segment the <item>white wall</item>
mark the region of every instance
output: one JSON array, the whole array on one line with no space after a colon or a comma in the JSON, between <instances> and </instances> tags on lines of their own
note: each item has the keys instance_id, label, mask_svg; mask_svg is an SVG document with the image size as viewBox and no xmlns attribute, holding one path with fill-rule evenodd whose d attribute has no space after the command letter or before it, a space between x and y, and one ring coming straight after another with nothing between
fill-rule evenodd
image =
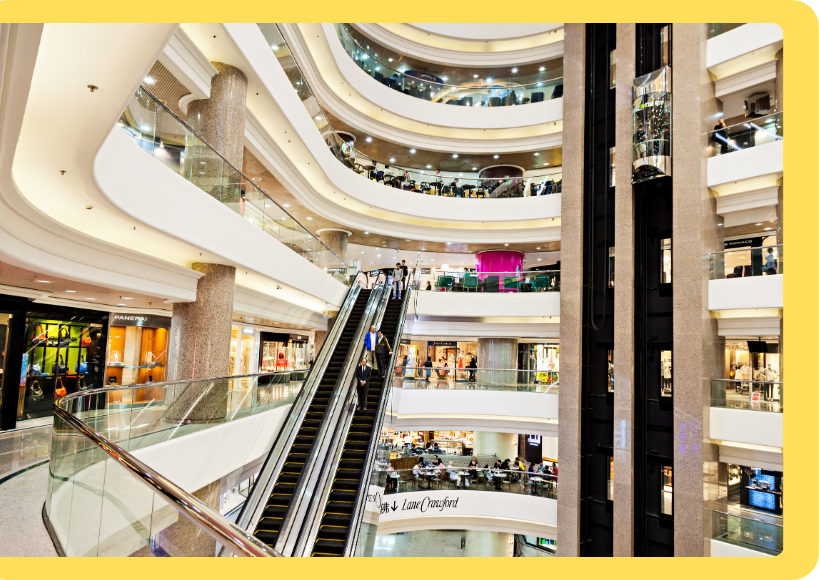
<instances>
[{"instance_id":1,"label":"white wall","mask_svg":"<svg viewBox=\"0 0 819 580\"><path fill-rule=\"evenodd\" d=\"M409 25L434 34L455 38L478 40L484 41L489 40L517 38L548 32L563 27L563 23L409 23Z\"/></svg>"},{"instance_id":2,"label":"white wall","mask_svg":"<svg viewBox=\"0 0 819 580\"><path fill-rule=\"evenodd\" d=\"M717 190L721 194L752 190L768 185L773 185L783 173L783 158L784 145L783 140L778 140L707 159L707 184L709 188Z\"/></svg>"},{"instance_id":3,"label":"white wall","mask_svg":"<svg viewBox=\"0 0 819 580\"><path fill-rule=\"evenodd\" d=\"M517 434L479 431L474 433L474 445L473 447L475 455L494 455L502 461L506 459L512 459L518 455Z\"/></svg>"},{"instance_id":4,"label":"white wall","mask_svg":"<svg viewBox=\"0 0 819 580\"><path fill-rule=\"evenodd\" d=\"M768 554L758 551L713 539L711 541L711 557L774 557Z\"/></svg>"},{"instance_id":5,"label":"white wall","mask_svg":"<svg viewBox=\"0 0 819 580\"><path fill-rule=\"evenodd\" d=\"M709 310L724 310L770 308L783 308L783 282L784 275L744 277L718 280L708 280L708 302Z\"/></svg>"},{"instance_id":6,"label":"white wall","mask_svg":"<svg viewBox=\"0 0 819 580\"><path fill-rule=\"evenodd\" d=\"M421 316L472 317L508 317L547 318L547 320L539 320L540 323L552 322L547 317L560 317L560 292L505 293L471 292L430 292L422 291L417 294L417 308L416 313Z\"/></svg>"},{"instance_id":7,"label":"white wall","mask_svg":"<svg viewBox=\"0 0 819 580\"><path fill-rule=\"evenodd\" d=\"M779 25L771 23L749 23L723 34L707 40L706 49L706 67L719 78L727 75L735 73L770 59L782 47L783 39L783 30Z\"/></svg>"},{"instance_id":8,"label":"white wall","mask_svg":"<svg viewBox=\"0 0 819 580\"><path fill-rule=\"evenodd\" d=\"M778 413L738 409L718 408L711 407L710 412L710 438L725 441L761 445L776 448L783 448L783 413Z\"/></svg>"}]
</instances>

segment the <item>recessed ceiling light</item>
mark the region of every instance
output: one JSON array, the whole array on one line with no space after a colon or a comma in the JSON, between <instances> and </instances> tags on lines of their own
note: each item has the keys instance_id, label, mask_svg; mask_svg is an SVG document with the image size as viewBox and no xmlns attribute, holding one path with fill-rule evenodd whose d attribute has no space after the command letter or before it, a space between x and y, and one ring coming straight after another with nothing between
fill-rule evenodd
<instances>
[{"instance_id":1,"label":"recessed ceiling light","mask_svg":"<svg viewBox=\"0 0 819 580\"><path fill-rule=\"evenodd\" d=\"M378 253L377 257L381 257L380 253L379 255Z\"/></svg>"},{"instance_id":2,"label":"recessed ceiling light","mask_svg":"<svg viewBox=\"0 0 819 580\"><path fill-rule=\"evenodd\" d=\"M365 235L369 235L369 232L367 231L364 232Z\"/></svg>"},{"instance_id":3,"label":"recessed ceiling light","mask_svg":"<svg viewBox=\"0 0 819 580\"><path fill-rule=\"evenodd\" d=\"M540 250L542 248L538 247L536 249Z\"/></svg>"},{"instance_id":4,"label":"recessed ceiling light","mask_svg":"<svg viewBox=\"0 0 819 580\"><path fill-rule=\"evenodd\" d=\"M540 154L539 152L535 152L534 154L535 156L539 156Z\"/></svg>"},{"instance_id":5,"label":"recessed ceiling light","mask_svg":"<svg viewBox=\"0 0 819 580\"><path fill-rule=\"evenodd\" d=\"M284 206L282 207L290 207L290 204L286 203L282 205Z\"/></svg>"},{"instance_id":6,"label":"recessed ceiling light","mask_svg":"<svg viewBox=\"0 0 819 580\"><path fill-rule=\"evenodd\" d=\"M503 244L506 246L509 246L509 244L507 243Z\"/></svg>"},{"instance_id":7,"label":"recessed ceiling light","mask_svg":"<svg viewBox=\"0 0 819 580\"><path fill-rule=\"evenodd\" d=\"M472 171L477 171L477 169L478 168L474 167L473 166Z\"/></svg>"},{"instance_id":8,"label":"recessed ceiling light","mask_svg":"<svg viewBox=\"0 0 819 580\"><path fill-rule=\"evenodd\" d=\"M362 251L361 254L364 254L366 252Z\"/></svg>"},{"instance_id":9,"label":"recessed ceiling light","mask_svg":"<svg viewBox=\"0 0 819 580\"><path fill-rule=\"evenodd\" d=\"M306 218L308 221L313 219L312 217L308 217Z\"/></svg>"},{"instance_id":10,"label":"recessed ceiling light","mask_svg":"<svg viewBox=\"0 0 819 580\"><path fill-rule=\"evenodd\" d=\"M478 78L479 75L475 74L474 73L473 78Z\"/></svg>"},{"instance_id":11,"label":"recessed ceiling light","mask_svg":"<svg viewBox=\"0 0 819 580\"><path fill-rule=\"evenodd\" d=\"M150 85L154 84L156 80L149 76L146 76L144 79L144 83Z\"/></svg>"},{"instance_id":12,"label":"recessed ceiling light","mask_svg":"<svg viewBox=\"0 0 819 580\"><path fill-rule=\"evenodd\" d=\"M318 114L315 118L316 121L320 121L321 119L321 118Z\"/></svg>"},{"instance_id":13,"label":"recessed ceiling light","mask_svg":"<svg viewBox=\"0 0 819 580\"><path fill-rule=\"evenodd\" d=\"M85 299L90 300L96 300L96 298L88 297Z\"/></svg>"},{"instance_id":14,"label":"recessed ceiling light","mask_svg":"<svg viewBox=\"0 0 819 580\"><path fill-rule=\"evenodd\" d=\"M388 58L388 62L393 62L393 59L392 58Z\"/></svg>"},{"instance_id":15,"label":"recessed ceiling light","mask_svg":"<svg viewBox=\"0 0 819 580\"><path fill-rule=\"evenodd\" d=\"M414 149L410 149L410 154L413 154L417 151Z\"/></svg>"},{"instance_id":16,"label":"recessed ceiling light","mask_svg":"<svg viewBox=\"0 0 819 580\"><path fill-rule=\"evenodd\" d=\"M427 165L426 167L427 169L431 169L431 165Z\"/></svg>"},{"instance_id":17,"label":"recessed ceiling light","mask_svg":"<svg viewBox=\"0 0 819 580\"><path fill-rule=\"evenodd\" d=\"M494 159L498 159L499 157L499 155L494 155Z\"/></svg>"},{"instance_id":18,"label":"recessed ceiling light","mask_svg":"<svg viewBox=\"0 0 819 580\"><path fill-rule=\"evenodd\" d=\"M279 46L275 45L271 45L271 49L274 51L277 51L279 48Z\"/></svg>"},{"instance_id":19,"label":"recessed ceiling light","mask_svg":"<svg viewBox=\"0 0 819 580\"><path fill-rule=\"evenodd\" d=\"M456 153L457 154L453 154L452 157L454 158L458 158L458 154Z\"/></svg>"},{"instance_id":20,"label":"recessed ceiling light","mask_svg":"<svg viewBox=\"0 0 819 580\"><path fill-rule=\"evenodd\" d=\"M487 82L491 82L492 80L491 78L487 78L486 81Z\"/></svg>"},{"instance_id":21,"label":"recessed ceiling light","mask_svg":"<svg viewBox=\"0 0 819 580\"><path fill-rule=\"evenodd\" d=\"M545 71L545 67L541 66L539 69L540 72L544 72Z\"/></svg>"},{"instance_id":22,"label":"recessed ceiling light","mask_svg":"<svg viewBox=\"0 0 819 580\"><path fill-rule=\"evenodd\" d=\"M538 257L538 261L541 261L540 257L539 259Z\"/></svg>"},{"instance_id":23,"label":"recessed ceiling light","mask_svg":"<svg viewBox=\"0 0 819 580\"><path fill-rule=\"evenodd\" d=\"M151 127L148 125L141 125L140 128L141 131L146 132L151 130Z\"/></svg>"},{"instance_id":24,"label":"recessed ceiling light","mask_svg":"<svg viewBox=\"0 0 819 580\"><path fill-rule=\"evenodd\" d=\"M723 226L723 223L719 223L716 225L720 226Z\"/></svg>"},{"instance_id":25,"label":"recessed ceiling light","mask_svg":"<svg viewBox=\"0 0 819 580\"><path fill-rule=\"evenodd\" d=\"M390 162L395 162L395 158L390 158Z\"/></svg>"},{"instance_id":26,"label":"recessed ceiling light","mask_svg":"<svg viewBox=\"0 0 819 580\"><path fill-rule=\"evenodd\" d=\"M65 292L70 293L75 293L78 291L72 290L65 290Z\"/></svg>"},{"instance_id":27,"label":"recessed ceiling light","mask_svg":"<svg viewBox=\"0 0 819 580\"><path fill-rule=\"evenodd\" d=\"M518 69L516 68L512 68L511 71L513 73L517 73L518 71Z\"/></svg>"},{"instance_id":28,"label":"recessed ceiling light","mask_svg":"<svg viewBox=\"0 0 819 580\"><path fill-rule=\"evenodd\" d=\"M766 227L765 229L764 227L764 231L768 231L774 229L770 227Z\"/></svg>"},{"instance_id":29,"label":"recessed ceiling light","mask_svg":"<svg viewBox=\"0 0 819 580\"><path fill-rule=\"evenodd\" d=\"M371 137L367 137L365 140L367 143L368 141L368 143L372 141L372 138Z\"/></svg>"},{"instance_id":30,"label":"recessed ceiling light","mask_svg":"<svg viewBox=\"0 0 819 580\"><path fill-rule=\"evenodd\" d=\"M463 176L463 173L459 173L459 176Z\"/></svg>"},{"instance_id":31,"label":"recessed ceiling light","mask_svg":"<svg viewBox=\"0 0 819 580\"><path fill-rule=\"evenodd\" d=\"M130 297L121 296L120 298L123 300L134 300L132 299L134 298Z\"/></svg>"},{"instance_id":32,"label":"recessed ceiling light","mask_svg":"<svg viewBox=\"0 0 819 580\"><path fill-rule=\"evenodd\" d=\"M51 283L50 281L44 280L36 280L36 282L43 283Z\"/></svg>"},{"instance_id":33,"label":"recessed ceiling light","mask_svg":"<svg viewBox=\"0 0 819 580\"><path fill-rule=\"evenodd\" d=\"M764 224L762 223L756 223L755 226L761 226Z\"/></svg>"},{"instance_id":34,"label":"recessed ceiling light","mask_svg":"<svg viewBox=\"0 0 819 580\"><path fill-rule=\"evenodd\" d=\"M125 306L127 305L123 303L119 303L118 306Z\"/></svg>"}]
</instances>

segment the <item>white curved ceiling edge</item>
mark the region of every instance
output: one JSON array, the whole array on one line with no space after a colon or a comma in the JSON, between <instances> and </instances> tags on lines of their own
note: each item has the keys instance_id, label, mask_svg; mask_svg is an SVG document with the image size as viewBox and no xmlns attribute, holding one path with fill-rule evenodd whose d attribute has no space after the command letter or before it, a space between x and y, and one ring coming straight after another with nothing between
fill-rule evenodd
<instances>
[{"instance_id":1,"label":"white curved ceiling edge","mask_svg":"<svg viewBox=\"0 0 819 580\"><path fill-rule=\"evenodd\" d=\"M559 198L555 196L506 200L467 200L423 195L392 189L364 178L341 164L330 152L311 118L293 90L284 72L255 24L185 24L186 31L210 60L225 62L243 70L248 78L248 111L245 134L248 147L285 186L308 208L348 227L392 235L436 241L484 242L547 241L559 238Z\"/></svg>"},{"instance_id":2,"label":"white curved ceiling edge","mask_svg":"<svg viewBox=\"0 0 819 580\"><path fill-rule=\"evenodd\" d=\"M304 308L323 313L329 304L336 306L342 302L346 287L224 207L213 207L216 202L138 148L114 123L175 29L177 25L48 25L44 28L12 167L12 175L24 197L45 219L93 236L97 245L113 244L118 254L130 252L129 247L181 271L187 270L195 281L200 275L184 268L194 262L220 263L237 266L237 284L280 297ZM248 251L238 240L253 240L267 251ZM100 88L92 93L84 86L87 80L99 79ZM208 232L196 227L197 222L209 223ZM195 292L178 297L185 301L195 299ZM273 263L273 256L287 266L287 271ZM55 95L59 95L59 106L55 106ZM110 287L109 281L95 282Z\"/></svg>"},{"instance_id":3,"label":"white curved ceiling edge","mask_svg":"<svg viewBox=\"0 0 819 580\"><path fill-rule=\"evenodd\" d=\"M397 92L375 81L356 66L344 50L332 26L325 24L282 24L282 29L287 37L291 51L297 60L311 88L329 110L344 121L385 139L409 147L438 151L466 153L500 153L552 148L562 146L562 98L516 107L459 107L430 102Z\"/></svg>"},{"instance_id":4,"label":"white curved ceiling edge","mask_svg":"<svg viewBox=\"0 0 819 580\"><path fill-rule=\"evenodd\" d=\"M197 282L202 273L124 247L118 246L63 225L35 207L19 192L18 185L27 187L27 179L17 184L12 174L12 167L20 136L44 26L40 24L2 24L9 31L9 40L3 59L5 63L2 82L3 90L0 105L0 260L11 265L49 275L125 291L151 295L179 302L195 300ZM42 160L39 169L59 170L49 160Z\"/></svg>"},{"instance_id":5,"label":"white curved ceiling edge","mask_svg":"<svg viewBox=\"0 0 819 580\"><path fill-rule=\"evenodd\" d=\"M564 52L563 32L561 24L557 35L537 35L516 39L494 40L493 42L461 40L421 31L414 26L406 24L364 23L351 23L354 27L376 42L399 53L428 62L451 66L459 66L475 68L520 65L535 62L541 62L562 56Z\"/></svg>"},{"instance_id":6,"label":"white curved ceiling edge","mask_svg":"<svg viewBox=\"0 0 819 580\"><path fill-rule=\"evenodd\" d=\"M416 28L424 32L455 39L477 41L484 45L487 40L505 40L518 39L553 31L563 27L563 23L401 23L407 26Z\"/></svg>"}]
</instances>

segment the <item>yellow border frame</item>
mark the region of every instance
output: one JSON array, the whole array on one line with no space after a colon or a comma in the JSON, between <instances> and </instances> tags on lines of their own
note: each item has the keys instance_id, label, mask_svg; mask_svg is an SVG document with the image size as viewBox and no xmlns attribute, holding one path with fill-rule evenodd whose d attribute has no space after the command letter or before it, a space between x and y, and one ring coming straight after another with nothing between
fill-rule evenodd
<instances>
[{"instance_id":1,"label":"yellow border frame","mask_svg":"<svg viewBox=\"0 0 819 580\"><path fill-rule=\"evenodd\" d=\"M315 1L301 3L270 0L163 0L148 0L126 3L107 0L0 0L0 18L4 22L129 22L136 16L155 22L179 21L218 22L289 22L311 20L320 15L324 21L417 20L433 17L439 22L463 20L465 16L481 21L498 20L627 22L641 20L680 22L733 21L744 15L767 15L783 28L788 51L785 67L789 119L797 115L798 133L789 133L784 162L789 169L785 213L788 236L788 276L785 288L785 310L791 313L784 324L792 395L785 424L787 487L791 501L785 529L785 550L777 558L719 559L679 558L659 568L651 559L578 559L471 561L465 569L451 559L409 562L366 559L322 560L279 559L268 564L260 560L207 559L133 560L0 558L0 580L25 580L38 577L87 580L106 573L117 580L171 577L226 578L264 572L261 567L270 564L272 574L330 579L428 574L431 568L445 574L464 573L482 576L490 574L580 575L597 578L641 575L690 580L691 576L797 578L807 575L817 564L817 522L819 470L817 362L817 323L819 315L819 271L817 267L817 218L819 214L819 190L817 186L817 140L819 132L816 98L819 94L817 16L808 5L792 0L777 2L747 1L743 3L698 0L674 1L648 5L623 0L545 3L519 2L499 16L497 1L476 0L468 4L423 0L410 4L357 5L352 11L343 2Z\"/></svg>"}]
</instances>

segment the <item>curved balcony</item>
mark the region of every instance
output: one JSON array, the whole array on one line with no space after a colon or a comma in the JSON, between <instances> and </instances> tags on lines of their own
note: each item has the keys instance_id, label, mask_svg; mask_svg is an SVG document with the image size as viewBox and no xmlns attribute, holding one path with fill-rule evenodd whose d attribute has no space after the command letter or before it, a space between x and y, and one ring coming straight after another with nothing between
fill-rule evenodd
<instances>
[{"instance_id":1,"label":"curved balcony","mask_svg":"<svg viewBox=\"0 0 819 580\"><path fill-rule=\"evenodd\" d=\"M541 65L535 73L517 76L518 67L511 68L512 77L504 78L486 78L472 72L461 72L458 77L439 76L426 72L410 70L406 65L399 65L394 59L381 57L366 44L359 40L356 34L344 24L336 24L335 29L344 49L358 67L378 82L394 90L410 96L428 101L452 105L483 107L511 106L535 103L562 97L563 93L562 68L549 70Z\"/></svg>"}]
</instances>

